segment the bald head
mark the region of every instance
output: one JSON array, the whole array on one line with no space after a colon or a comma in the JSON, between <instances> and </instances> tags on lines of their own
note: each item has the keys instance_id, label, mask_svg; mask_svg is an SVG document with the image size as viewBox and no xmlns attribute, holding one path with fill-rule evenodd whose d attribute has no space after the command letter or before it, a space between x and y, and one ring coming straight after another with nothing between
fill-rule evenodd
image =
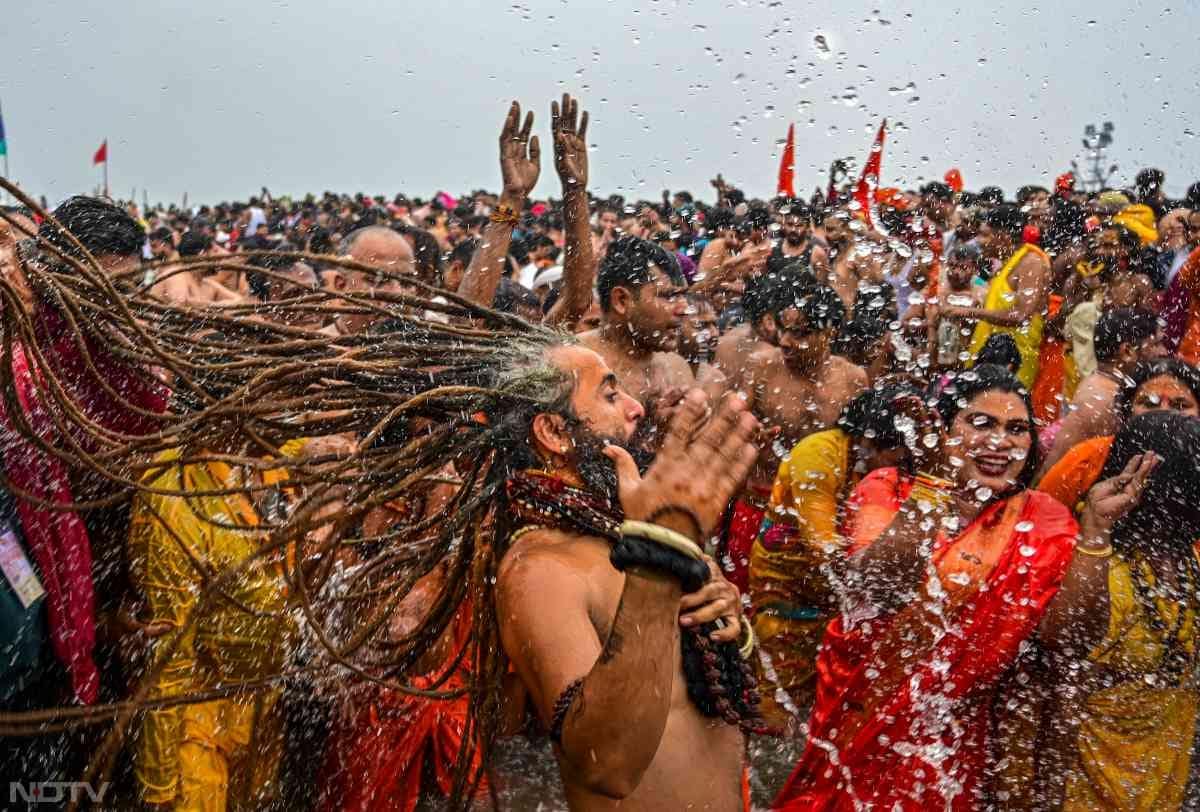
<instances>
[{"instance_id":1,"label":"bald head","mask_svg":"<svg viewBox=\"0 0 1200 812\"><path fill-rule=\"evenodd\" d=\"M380 226L370 226L357 229L346 236L339 245L339 255L370 265L388 274L415 275L414 255L410 243L400 234L386 227ZM363 279L361 274L351 273L357 279L347 280L353 289L362 289L370 285L370 280Z\"/></svg>"}]
</instances>

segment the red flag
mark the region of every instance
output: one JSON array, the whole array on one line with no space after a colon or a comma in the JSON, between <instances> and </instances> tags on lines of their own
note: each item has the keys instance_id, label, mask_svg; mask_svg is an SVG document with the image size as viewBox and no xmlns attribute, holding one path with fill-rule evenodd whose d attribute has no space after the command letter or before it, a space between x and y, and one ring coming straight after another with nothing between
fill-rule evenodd
<instances>
[{"instance_id":1,"label":"red flag","mask_svg":"<svg viewBox=\"0 0 1200 812\"><path fill-rule=\"evenodd\" d=\"M778 178L777 189L778 194L795 198L793 181L794 177L794 124L789 124L787 139L782 155Z\"/></svg>"},{"instance_id":2,"label":"red flag","mask_svg":"<svg viewBox=\"0 0 1200 812\"><path fill-rule=\"evenodd\" d=\"M964 185L962 174L958 168L952 168L944 175L944 180L949 187L956 193L962 192Z\"/></svg>"},{"instance_id":3,"label":"red flag","mask_svg":"<svg viewBox=\"0 0 1200 812\"><path fill-rule=\"evenodd\" d=\"M861 212L868 226L872 225L870 213L871 197L874 190L878 186L881 169L881 161L886 129L886 119L884 119L878 131L869 156L864 166L863 171L854 193L854 199L859 202Z\"/></svg>"},{"instance_id":4,"label":"red flag","mask_svg":"<svg viewBox=\"0 0 1200 812\"><path fill-rule=\"evenodd\" d=\"M95 153L93 157L93 163L94 165L107 162L107 142L106 138L102 144Z\"/></svg>"}]
</instances>

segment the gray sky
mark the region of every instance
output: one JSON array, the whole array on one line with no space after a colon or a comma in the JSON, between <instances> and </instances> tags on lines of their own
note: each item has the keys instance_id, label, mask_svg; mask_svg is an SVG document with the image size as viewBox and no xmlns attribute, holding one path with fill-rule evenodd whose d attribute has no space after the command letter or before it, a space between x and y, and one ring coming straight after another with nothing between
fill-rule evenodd
<instances>
[{"instance_id":1,"label":"gray sky","mask_svg":"<svg viewBox=\"0 0 1200 812\"><path fill-rule=\"evenodd\" d=\"M771 194L788 121L797 123L797 190L808 194L836 155L863 158L881 116L892 124L882 182L907 186L960 166L969 189L997 182L1010 194L1020 182L1049 182L1079 154L1083 124L1113 119L1117 137L1110 155L1126 180L1143 164L1163 167L1173 193L1200 177L1197 145L1200 5L1196 0L1115 0L987 3L759 0L503 0L450 3L360 0L350 3L242 0L42 0L6 5L0 30L0 94L14 178L52 202L100 183L90 157L103 138L109 138L113 195L148 188L152 200L207 201L248 197L266 183L277 195L336 190L418 194L499 186L495 141L508 99L532 105L545 143L550 100L565 89L580 95L592 115L592 188L654 198L666 187L710 194L707 181L718 171L753 194ZM546 144L538 195L559 194ZM824 55L813 44L819 30L832 50Z\"/></svg>"}]
</instances>

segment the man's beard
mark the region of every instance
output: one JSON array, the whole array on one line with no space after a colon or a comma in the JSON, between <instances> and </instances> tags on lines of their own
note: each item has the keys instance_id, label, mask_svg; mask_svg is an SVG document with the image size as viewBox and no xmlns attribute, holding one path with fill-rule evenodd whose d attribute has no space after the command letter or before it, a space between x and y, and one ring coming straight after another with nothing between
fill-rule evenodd
<instances>
[{"instance_id":1,"label":"man's beard","mask_svg":"<svg viewBox=\"0 0 1200 812\"><path fill-rule=\"evenodd\" d=\"M797 247L803 244L807 236L806 233L784 232L784 238L788 246Z\"/></svg>"},{"instance_id":2,"label":"man's beard","mask_svg":"<svg viewBox=\"0 0 1200 812\"><path fill-rule=\"evenodd\" d=\"M645 473L653 459L648 440L654 432L647 429L650 421L643 421L631 439L627 442L615 437L598 434L580 426L574 434L577 471L582 482L590 490L615 505L619 504L618 479L615 464L604 452L607 447L614 446L624 449L632 456L640 473Z\"/></svg>"}]
</instances>

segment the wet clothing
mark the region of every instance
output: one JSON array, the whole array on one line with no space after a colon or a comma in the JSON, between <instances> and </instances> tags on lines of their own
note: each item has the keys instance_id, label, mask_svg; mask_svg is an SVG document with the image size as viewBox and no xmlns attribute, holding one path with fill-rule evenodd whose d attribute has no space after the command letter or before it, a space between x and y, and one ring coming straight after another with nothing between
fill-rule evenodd
<instances>
[{"instance_id":1,"label":"wet clothing","mask_svg":"<svg viewBox=\"0 0 1200 812\"><path fill-rule=\"evenodd\" d=\"M817 649L835 609L832 589L824 570L832 557L840 555L845 546L836 529L839 506L857 478L850 472L851 437L838 428L805 436L781 463L766 512L752 550L749 572L749 593L753 608L753 622L761 657L760 708L771 729L782 733L791 723L805 721L815 687Z\"/></svg>"},{"instance_id":2,"label":"wet clothing","mask_svg":"<svg viewBox=\"0 0 1200 812\"><path fill-rule=\"evenodd\" d=\"M971 355L976 358L991 335L1006 332L1014 338L1022 361L1017 376L1026 388L1032 390L1038 371L1038 361L1041 348L1044 319L1042 313L1036 313L1026 323L1013 327L996 326L985 320L980 320L976 327L971 346ZM1045 254L1038 247L1025 243L1014 253L990 282L984 305L985 309L997 311L1010 310L1016 305L1017 292L1010 283L1011 274L1028 253L1032 252L1044 258Z\"/></svg>"},{"instance_id":3,"label":"wet clothing","mask_svg":"<svg viewBox=\"0 0 1200 812\"><path fill-rule=\"evenodd\" d=\"M1062 810L1070 812L1089 810L1177 810L1182 807L1190 774L1197 715L1197 676L1196 623L1200 605L1194 595L1189 601L1151 596L1156 580L1148 563L1116 553L1110 561L1108 582L1110 606L1108 634L1090 653L1088 659L1113 673L1108 686L1092 692L1083 700ZM1145 590L1140 597L1136 582L1143 583Z\"/></svg>"},{"instance_id":4,"label":"wet clothing","mask_svg":"<svg viewBox=\"0 0 1200 812\"><path fill-rule=\"evenodd\" d=\"M1046 473L1038 484L1038 490L1048 494L1070 509L1077 515L1082 512L1083 504L1089 490L1098 480L1106 462L1115 438L1111 435L1091 438L1078 444L1071 449Z\"/></svg>"},{"instance_id":5,"label":"wet clothing","mask_svg":"<svg viewBox=\"0 0 1200 812\"><path fill-rule=\"evenodd\" d=\"M817 691L806 750L774 805L783 810L923 809L973 810L982 808L992 703L998 680L1015 661L1022 643L1032 635L1068 569L1078 528L1067 510L1044 493L1023 491L987 506L965 530L951 539L940 533L935 541L932 562L938 577L925 582L921 598L894 611L868 606L855 607L831 621L817 659ZM871 472L857 487L847 507L847 528L853 551L870 545L887 528L912 489L911 481L892 467Z\"/></svg>"},{"instance_id":6,"label":"wet clothing","mask_svg":"<svg viewBox=\"0 0 1200 812\"><path fill-rule=\"evenodd\" d=\"M1180 269L1176 278L1181 290L1186 297L1187 314L1184 329L1178 347L1178 356L1193 366L1200 361L1200 247L1190 253Z\"/></svg>"},{"instance_id":7,"label":"wet clothing","mask_svg":"<svg viewBox=\"0 0 1200 812\"><path fill-rule=\"evenodd\" d=\"M770 491L764 488L748 486L746 491L734 502L717 558L727 579L737 587L741 594L747 594L751 551L763 520Z\"/></svg>"},{"instance_id":8,"label":"wet clothing","mask_svg":"<svg viewBox=\"0 0 1200 812\"><path fill-rule=\"evenodd\" d=\"M1037 375L1031 395L1035 419L1044 425L1053 422L1061 415L1065 401L1064 394L1066 382L1066 342L1061 339L1044 337L1039 351ZM1049 298L1048 317L1052 318L1057 315L1063 304L1063 296L1052 294Z\"/></svg>"},{"instance_id":9,"label":"wet clothing","mask_svg":"<svg viewBox=\"0 0 1200 812\"><path fill-rule=\"evenodd\" d=\"M150 695L153 699L206 691L218 685L256 680L280 674L293 629L285 614L285 586L275 561L249 567L222 590L232 601L217 599L190 627L187 620L197 608L203 582L197 564L211 574L221 572L256 554L262 541L259 510L245 494L181 497L139 492L134 501L129 546L131 580L146 602L146 622L169 622L173 629L152 643L150 667L163 663ZM135 752L135 774L145 802L172 803L175 810L235 809L239 804L260 805L272 795L283 742L276 708L279 689L266 689L201 703L171 706L148 711L143 718ZM242 486L231 468L218 460L179 465L180 449L170 449L155 458L168 466L148 472L143 483L150 487L195 493Z\"/></svg>"}]
</instances>

